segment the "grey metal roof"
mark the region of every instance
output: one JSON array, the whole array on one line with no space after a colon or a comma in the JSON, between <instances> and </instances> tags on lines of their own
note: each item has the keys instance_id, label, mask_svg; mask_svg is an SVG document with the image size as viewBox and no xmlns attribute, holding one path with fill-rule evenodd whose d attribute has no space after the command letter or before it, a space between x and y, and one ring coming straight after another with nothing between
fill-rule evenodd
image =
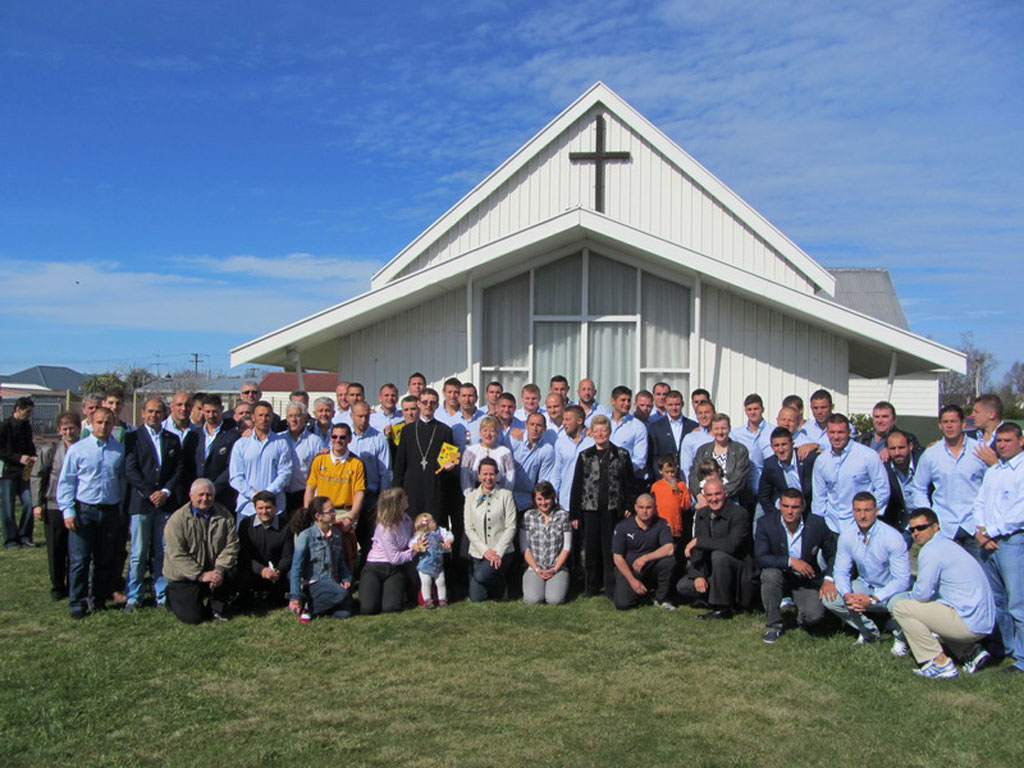
<instances>
[{"instance_id":1,"label":"grey metal roof","mask_svg":"<svg viewBox=\"0 0 1024 768\"><path fill-rule=\"evenodd\" d=\"M67 367L59 366L35 366L12 374L0 376L0 381L12 383L35 384L45 387L51 390L62 391L69 390L76 393L80 392L82 383L86 379L85 375Z\"/></svg>"},{"instance_id":2,"label":"grey metal roof","mask_svg":"<svg viewBox=\"0 0 1024 768\"><path fill-rule=\"evenodd\" d=\"M831 268L827 270L836 278L836 292L833 298L837 303L902 329L909 330L908 324L890 275L886 268Z\"/></svg>"}]
</instances>

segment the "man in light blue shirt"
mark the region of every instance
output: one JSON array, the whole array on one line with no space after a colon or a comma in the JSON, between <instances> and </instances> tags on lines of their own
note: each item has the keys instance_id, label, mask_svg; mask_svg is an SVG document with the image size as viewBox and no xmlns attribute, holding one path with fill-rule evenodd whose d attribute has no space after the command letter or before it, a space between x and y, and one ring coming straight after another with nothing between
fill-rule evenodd
<instances>
[{"instance_id":1,"label":"man in light blue shirt","mask_svg":"<svg viewBox=\"0 0 1024 768\"><path fill-rule=\"evenodd\" d=\"M444 381L441 393L441 403L435 414L436 420L451 427L457 420L461 410L459 398L461 383L456 377L450 377Z\"/></svg>"},{"instance_id":2,"label":"man in light blue shirt","mask_svg":"<svg viewBox=\"0 0 1024 768\"><path fill-rule=\"evenodd\" d=\"M949 538L940 535L940 520L933 510L922 508L914 511L909 522L909 529L914 540L921 548L918 558L917 579L909 595L894 597L890 602L891 614L901 628L912 653L920 666L914 673L931 678L954 678L959 673L953 661L943 650L943 643L962 661L964 670L970 673L978 671L990 657L977 643L993 630L995 619L995 606L991 589L978 562Z\"/></svg>"},{"instance_id":3,"label":"man in light blue shirt","mask_svg":"<svg viewBox=\"0 0 1024 768\"><path fill-rule=\"evenodd\" d=\"M939 426L944 438L927 448L921 456L913 480L913 504L907 499L907 508L929 507L937 514L940 526L938 535L956 541L974 556L978 556L977 542L974 537L977 525L972 511L988 466L975 452L978 443L964 434L964 413L958 405L946 405L940 411ZM935 487L929 494L929 486Z\"/></svg>"},{"instance_id":4,"label":"man in light blue shirt","mask_svg":"<svg viewBox=\"0 0 1024 768\"><path fill-rule=\"evenodd\" d=\"M843 414L834 414L829 418L828 429L829 449L821 453L815 462L812 475L812 512L825 518L830 529L841 534L844 528L853 525L851 510L854 497L861 492L870 492L880 508L885 509L889 501L890 487L887 472L878 454L868 447L851 440L850 424Z\"/></svg>"},{"instance_id":5,"label":"man in light blue shirt","mask_svg":"<svg viewBox=\"0 0 1024 768\"><path fill-rule=\"evenodd\" d=\"M827 588L828 576L822 589L823 605L859 633L857 644L873 642L879 638L879 629L868 613L887 613L890 598L908 589L911 577L908 550L902 535L894 528L878 520L878 503L870 492L859 492L852 499L852 524L843 528L840 532L832 579L834 591ZM894 635L893 652L899 655L906 650L902 636ZM852 579L852 568L857 567L858 577ZM873 454L878 457L872 449L861 446ZM890 619L889 628L895 628Z\"/></svg>"},{"instance_id":6,"label":"man in light blue shirt","mask_svg":"<svg viewBox=\"0 0 1024 768\"><path fill-rule=\"evenodd\" d=\"M88 610L90 567L94 566L92 578L92 606L99 611L111 592L112 569L120 521L120 507L124 497L126 486L123 444L111 437L115 416L109 408L99 407L93 412L91 434L68 447L59 477L56 498L68 531L69 577L69 604L72 619L83 619Z\"/></svg>"},{"instance_id":7,"label":"man in light blue shirt","mask_svg":"<svg viewBox=\"0 0 1024 768\"><path fill-rule=\"evenodd\" d=\"M350 411L353 424L350 442L348 448L350 453L362 461L364 469L365 487L361 503L356 532L361 552L369 553L376 522L376 507L379 496L384 491L392 487L393 479L392 460L389 440L381 433L370 425L370 408L366 402L357 402L351 406Z\"/></svg>"},{"instance_id":8,"label":"man in light blue shirt","mask_svg":"<svg viewBox=\"0 0 1024 768\"><path fill-rule=\"evenodd\" d=\"M764 461L774 455L771 443L771 435L775 427L763 418L764 405L761 396L755 393L747 396L744 401L744 407L747 419L744 423L731 430L730 437L747 448L750 461L748 476L748 486L753 496L757 496Z\"/></svg>"},{"instance_id":9,"label":"man in light blue shirt","mask_svg":"<svg viewBox=\"0 0 1024 768\"><path fill-rule=\"evenodd\" d=\"M586 378L581 380L578 386L577 393L579 399L578 404L583 410L585 418L584 426L589 426L591 419L596 415L601 414L608 415L607 411L597 402L597 391L596 386L592 379Z\"/></svg>"},{"instance_id":10,"label":"man in light blue shirt","mask_svg":"<svg viewBox=\"0 0 1024 768\"><path fill-rule=\"evenodd\" d=\"M516 410L515 417L525 424L529 416L533 413L539 413L544 414L545 410L541 405L541 398L542 394L540 389L536 384L528 383L521 389L521 399L522 407Z\"/></svg>"},{"instance_id":11,"label":"man in light blue shirt","mask_svg":"<svg viewBox=\"0 0 1024 768\"><path fill-rule=\"evenodd\" d=\"M371 414L370 425L386 437L391 438L391 427L404 422L402 411L398 404L399 391L396 385L390 382L381 386L378 395L379 404Z\"/></svg>"},{"instance_id":12,"label":"man in light blue shirt","mask_svg":"<svg viewBox=\"0 0 1024 768\"><path fill-rule=\"evenodd\" d=\"M307 413L305 405L297 400L289 403L285 411L286 431L278 434L284 438L292 452L292 466L290 478L285 488L285 506L276 508L278 513L285 512L289 515L302 507L307 480L313 459L318 455L328 450L328 445L317 434L307 429Z\"/></svg>"},{"instance_id":13,"label":"man in light blue shirt","mask_svg":"<svg viewBox=\"0 0 1024 768\"><path fill-rule=\"evenodd\" d=\"M169 406L169 413L162 423L162 428L178 437L179 441L183 446L186 436L191 432L199 432L200 426L192 422L190 409L191 395L187 392L179 391L174 393Z\"/></svg>"},{"instance_id":14,"label":"man in light blue shirt","mask_svg":"<svg viewBox=\"0 0 1024 768\"><path fill-rule=\"evenodd\" d=\"M555 463L552 480L558 494L559 505L565 510L569 510L577 459L580 453L594 444L593 439L587 435L585 425L585 415L581 406L574 405L566 407L563 418L564 433L555 441Z\"/></svg>"},{"instance_id":15,"label":"man in light blue shirt","mask_svg":"<svg viewBox=\"0 0 1024 768\"><path fill-rule=\"evenodd\" d=\"M553 446L556 441L565 431L563 423L564 413L567 403L562 395L558 393L551 393L546 396L545 404L546 431L543 439Z\"/></svg>"},{"instance_id":16,"label":"man in light blue shirt","mask_svg":"<svg viewBox=\"0 0 1024 768\"><path fill-rule=\"evenodd\" d=\"M1024 674L1024 452L1024 441L1020 426L1006 421L997 428L995 442L999 461L987 470L973 510L977 529L976 538L980 547L980 560L993 592L996 608L996 620L1005 654L1014 658L1014 665L1005 669L1008 674Z\"/></svg>"},{"instance_id":17,"label":"man in light blue shirt","mask_svg":"<svg viewBox=\"0 0 1024 768\"><path fill-rule=\"evenodd\" d=\"M522 439L525 428L525 423L515 417L516 399L511 393L503 392L497 400L495 417L498 421L499 427L498 443L512 450L514 447L514 442Z\"/></svg>"},{"instance_id":18,"label":"man in light blue shirt","mask_svg":"<svg viewBox=\"0 0 1024 768\"><path fill-rule=\"evenodd\" d=\"M512 490L517 509L522 512L533 507L533 488L540 481L554 482L555 453L553 446L543 440L546 429L546 420L544 414L535 411L527 419L524 439L516 442L513 451L513 458L515 466L515 478Z\"/></svg>"},{"instance_id":19,"label":"man in light blue shirt","mask_svg":"<svg viewBox=\"0 0 1024 768\"><path fill-rule=\"evenodd\" d=\"M648 446L648 436L646 425L630 413L632 398L632 392L630 388L621 385L614 388L612 392L610 416L612 432L611 442L627 451L632 461L635 477L642 482L646 473Z\"/></svg>"},{"instance_id":20,"label":"man in light blue shirt","mask_svg":"<svg viewBox=\"0 0 1024 768\"><path fill-rule=\"evenodd\" d=\"M476 444L480 441L479 432L480 422L485 416L484 412L477 407L478 395L474 384L468 382L462 384L459 389L459 404L460 408L457 416L450 425L455 443L462 454L467 446Z\"/></svg>"},{"instance_id":21,"label":"man in light blue shirt","mask_svg":"<svg viewBox=\"0 0 1024 768\"><path fill-rule=\"evenodd\" d=\"M698 427L689 432L683 439L679 459L679 465L680 477L685 478L689 477L697 449L714 440L710 430L711 422L715 413L714 404L709 400L702 400L695 406L695 415Z\"/></svg>"},{"instance_id":22,"label":"man in light blue shirt","mask_svg":"<svg viewBox=\"0 0 1024 768\"><path fill-rule=\"evenodd\" d=\"M316 398L313 403L313 418L308 421L307 429L321 440L325 446L329 446L331 429L333 425L333 419L335 408L334 401L330 398L325 396Z\"/></svg>"},{"instance_id":23,"label":"man in light blue shirt","mask_svg":"<svg viewBox=\"0 0 1024 768\"><path fill-rule=\"evenodd\" d=\"M265 490L275 494L279 510L286 507L284 492L291 480L294 462L291 447L283 436L271 431L273 409L269 402L259 401L253 409L253 430L251 435L239 439L232 448L229 473L231 486L238 492L236 511L238 519L256 514L251 499L257 492Z\"/></svg>"}]
</instances>

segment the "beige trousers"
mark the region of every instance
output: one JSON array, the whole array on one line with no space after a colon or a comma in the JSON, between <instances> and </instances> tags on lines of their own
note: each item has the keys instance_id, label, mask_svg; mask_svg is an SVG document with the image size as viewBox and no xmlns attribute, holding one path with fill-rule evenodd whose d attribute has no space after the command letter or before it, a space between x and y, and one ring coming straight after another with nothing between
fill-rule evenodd
<instances>
[{"instance_id":1,"label":"beige trousers","mask_svg":"<svg viewBox=\"0 0 1024 768\"><path fill-rule=\"evenodd\" d=\"M915 659L920 663L932 660L943 652L940 640L944 642L956 656L960 656L985 635L972 632L966 625L953 608L938 602L921 602L904 598L889 606L891 615L901 627ZM939 639L935 638L932 633L938 635Z\"/></svg>"}]
</instances>

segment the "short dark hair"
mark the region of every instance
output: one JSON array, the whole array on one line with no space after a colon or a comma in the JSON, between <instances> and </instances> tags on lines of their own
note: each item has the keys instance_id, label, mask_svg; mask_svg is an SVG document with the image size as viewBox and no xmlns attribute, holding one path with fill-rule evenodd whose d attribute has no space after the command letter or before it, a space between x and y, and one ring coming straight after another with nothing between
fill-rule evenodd
<instances>
[{"instance_id":1,"label":"short dark hair","mask_svg":"<svg viewBox=\"0 0 1024 768\"><path fill-rule=\"evenodd\" d=\"M104 400L110 397L115 397L124 401L125 397L124 389L115 387L107 389L103 392L102 396Z\"/></svg>"},{"instance_id":2,"label":"short dark hair","mask_svg":"<svg viewBox=\"0 0 1024 768\"><path fill-rule=\"evenodd\" d=\"M453 377L449 377L443 382L443 387L454 386L457 388L461 387L462 383L458 378Z\"/></svg>"},{"instance_id":3,"label":"short dark hair","mask_svg":"<svg viewBox=\"0 0 1024 768\"><path fill-rule=\"evenodd\" d=\"M939 520L937 514L932 509L925 507L913 509L908 516L908 521L918 517L924 517L930 525L939 524Z\"/></svg>"},{"instance_id":4,"label":"short dark hair","mask_svg":"<svg viewBox=\"0 0 1024 768\"><path fill-rule=\"evenodd\" d=\"M336 430L341 429L345 431L349 437L351 437L352 431L350 426L345 422L339 422L332 425L331 430L331 435Z\"/></svg>"},{"instance_id":5,"label":"short dark hair","mask_svg":"<svg viewBox=\"0 0 1024 768\"><path fill-rule=\"evenodd\" d=\"M804 407L804 403L803 398L796 394L790 394L783 399L782 404L782 408L794 408L803 413Z\"/></svg>"},{"instance_id":6,"label":"short dark hair","mask_svg":"<svg viewBox=\"0 0 1024 768\"><path fill-rule=\"evenodd\" d=\"M773 441L777 439L786 439L792 441L793 437L791 432L787 428L779 426L773 430L770 437L770 441Z\"/></svg>"},{"instance_id":7,"label":"short dark hair","mask_svg":"<svg viewBox=\"0 0 1024 768\"><path fill-rule=\"evenodd\" d=\"M422 379L426 384L426 377L420 372L416 371L409 376L408 379L409 382L416 378Z\"/></svg>"},{"instance_id":8,"label":"short dark hair","mask_svg":"<svg viewBox=\"0 0 1024 768\"><path fill-rule=\"evenodd\" d=\"M508 392L504 392L499 396L498 400L501 401L503 400L512 402L513 405L515 405L517 401L515 397L512 393Z\"/></svg>"},{"instance_id":9,"label":"short dark hair","mask_svg":"<svg viewBox=\"0 0 1024 768\"><path fill-rule=\"evenodd\" d=\"M701 395L710 400L710 392L703 388L695 388L691 393L691 400L697 396Z\"/></svg>"},{"instance_id":10,"label":"short dark hair","mask_svg":"<svg viewBox=\"0 0 1024 768\"><path fill-rule=\"evenodd\" d=\"M573 404L566 407L564 411L563 416L572 412L582 423L586 418L586 414L582 407L577 404Z\"/></svg>"},{"instance_id":11,"label":"short dark hair","mask_svg":"<svg viewBox=\"0 0 1024 768\"><path fill-rule=\"evenodd\" d=\"M200 402L200 405L204 404L206 393L202 392L194 392L190 397L188 402L188 406L190 409L195 406L196 402Z\"/></svg>"},{"instance_id":12,"label":"short dark hair","mask_svg":"<svg viewBox=\"0 0 1024 768\"><path fill-rule=\"evenodd\" d=\"M549 384L559 383L563 383L569 385L568 379L562 375L558 374L550 378Z\"/></svg>"},{"instance_id":13,"label":"short dark hair","mask_svg":"<svg viewBox=\"0 0 1024 768\"><path fill-rule=\"evenodd\" d=\"M475 393L477 390L476 385L471 382L467 381L461 383L459 389L472 389Z\"/></svg>"},{"instance_id":14,"label":"short dark hair","mask_svg":"<svg viewBox=\"0 0 1024 768\"><path fill-rule=\"evenodd\" d=\"M553 485L548 481L540 481L534 485L532 492L533 496L539 496L542 498L555 500L557 498L557 494Z\"/></svg>"},{"instance_id":15,"label":"short dark hair","mask_svg":"<svg viewBox=\"0 0 1024 768\"><path fill-rule=\"evenodd\" d=\"M1002 420L1004 407L1001 399L997 394L987 393L979 396L974 400L975 404L980 403L984 406L994 411L996 418Z\"/></svg>"},{"instance_id":16,"label":"short dark hair","mask_svg":"<svg viewBox=\"0 0 1024 768\"><path fill-rule=\"evenodd\" d=\"M295 390L290 393L289 398L294 399L298 397L308 400L309 396L308 392L304 390Z\"/></svg>"},{"instance_id":17,"label":"short dark hair","mask_svg":"<svg viewBox=\"0 0 1024 768\"><path fill-rule=\"evenodd\" d=\"M402 398L401 403L404 404L410 402L418 404L418 396L409 394Z\"/></svg>"},{"instance_id":18,"label":"short dark hair","mask_svg":"<svg viewBox=\"0 0 1024 768\"><path fill-rule=\"evenodd\" d=\"M852 502L865 501L869 501L877 507L877 500L875 496L870 492L866 491L861 491L854 495Z\"/></svg>"},{"instance_id":19,"label":"short dark hair","mask_svg":"<svg viewBox=\"0 0 1024 768\"><path fill-rule=\"evenodd\" d=\"M896 417L896 410L892 403L883 400L878 402L873 406L872 411L877 410L887 410L891 412L894 418Z\"/></svg>"},{"instance_id":20,"label":"short dark hair","mask_svg":"<svg viewBox=\"0 0 1024 768\"><path fill-rule=\"evenodd\" d=\"M819 389L811 394L810 399L811 401L820 400L827 400L831 405L834 401L832 395L828 390L823 389Z\"/></svg>"},{"instance_id":21,"label":"short dark hair","mask_svg":"<svg viewBox=\"0 0 1024 768\"><path fill-rule=\"evenodd\" d=\"M356 382L350 382L346 388L346 392L351 389L355 388L365 393L365 388L362 383Z\"/></svg>"},{"instance_id":22,"label":"short dark hair","mask_svg":"<svg viewBox=\"0 0 1024 768\"><path fill-rule=\"evenodd\" d=\"M496 472L500 473L496 460L490 457L484 457L479 463L477 467L477 474L479 474L481 468L485 466L490 466L494 468Z\"/></svg>"},{"instance_id":23,"label":"short dark hair","mask_svg":"<svg viewBox=\"0 0 1024 768\"><path fill-rule=\"evenodd\" d=\"M62 422L69 422L77 428L81 428L81 418L79 414L69 411L62 411L57 416L55 421L59 429Z\"/></svg>"},{"instance_id":24,"label":"short dark hair","mask_svg":"<svg viewBox=\"0 0 1024 768\"><path fill-rule=\"evenodd\" d=\"M678 398L681 400L685 400L685 397L681 391L675 389L671 389L666 395L666 400L669 398Z\"/></svg>"},{"instance_id":25,"label":"short dark hair","mask_svg":"<svg viewBox=\"0 0 1024 768\"><path fill-rule=\"evenodd\" d=\"M210 405L214 406L220 409L223 409L223 403L221 397L215 393L208 393L203 396L202 401L203 406Z\"/></svg>"},{"instance_id":26,"label":"short dark hair","mask_svg":"<svg viewBox=\"0 0 1024 768\"><path fill-rule=\"evenodd\" d=\"M752 393L744 399L744 407L746 407L753 404L757 404L763 406L764 405L763 400L760 395L756 393Z\"/></svg>"},{"instance_id":27,"label":"short dark hair","mask_svg":"<svg viewBox=\"0 0 1024 768\"><path fill-rule=\"evenodd\" d=\"M504 390L503 385L500 381L492 380L485 385L485 390L491 388L492 386L496 386Z\"/></svg>"},{"instance_id":28,"label":"short dark hair","mask_svg":"<svg viewBox=\"0 0 1024 768\"><path fill-rule=\"evenodd\" d=\"M391 382L387 382L379 388L378 393L386 389L394 389L397 393L398 388L395 384Z\"/></svg>"},{"instance_id":29,"label":"short dark hair","mask_svg":"<svg viewBox=\"0 0 1024 768\"><path fill-rule=\"evenodd\" d=\"M679 465L678 457L674 454L671 453L665 454L659 457L657 461L657 467L670 467L678 469Z\"/></svg>"},{"instance_id":30,"label":"short dark hair","mask_svg":"<svg viewBox=\"0 0 1024 768\"><path fill-rule=\"evenodd\" d=\"M421 391L420 396L427 395L432 395L440 400L440 394L434 389L430 387L426 387Z\"/></svg>"},{"instance_id":31,"label":"short dark hair","mask_svg":"<svg viewBox=\"0 0 1024 768\"><path fill-rule=\"evenodd\" d=\"M961 421L965 421L965 415L962 407L955 404L946 404L941 407L939 413L939 418L948 413L955 413Z\"/></svg>"},{"instance_id":32,"label":"short dark hair","mask_svg":"<svg viewBox=\"0 0 1024 768\"><path fill-rule=\"evenodd\" d=\"M1018 439L1022 437L1022 430L1020 426L1013 422L1005 422L996 429L996 434L1012 433Z\"/></svg>"},{"instance_id":33,"label":"short dark hair","mask_svg":"<svg viewBox=\"0 0 1024 768\"><path fill-rule=\"evenodd\" d=\"M799 489L793 488L785 488L780 494L780 498L795 499L800 500L802 506L805 502L804 494Z\"/></svg>"},{"instance_id":34,"label":"short dark hair","mask_svg":"<svg viewBox=\"0 0 1024 768\"><path fill-rule=\"evenodd\" d=\"M15 405L15 409L20 410L30 408L35 409L35 404L32 398L27 396L21 396L17 398Z\"/></svg>"},{"instance_id":35,"label":"short dark hair","mask_svg":"<svg viewBox=\"0 0 1024 768\"><path fill-rule=\"evenodd\" d=\"M269 401L261 400L253 404L253 411L261 407L268 409L272 413L274 412L273 405Z\"/></svg>"},{"instance_id":36,"label":"short dark hair","mask_svg":"<svg viewBox=\"0 0 1024 768\"><path fill-rule=\"evenodd\" d=\"M844 414L838 413L834 413L828 418L827 424L843 424L849 428L850 424L849 419Z\"/></svg>"},{"instance_id":37,"label":"short dark hair","mask_svg":"<svg viewBox=\"0 0 1024 768\"><path fill-rule=\"evenodd\" d=\"M277 500L275 494L266 490L258 492L251 497L251 500L254 506L258 502L268 502L274 504L276 508Z\"/></svg>"},{"instance_id":38,"label":"short dark hair","mask_svg":"<svg viewBox=\"0 0 1024 768\"><path fill-rule=\"evenodd\" d=\"M632 397L632 390L628 387L624 385L619 385L614 387L611 394L611 399L616 399L623 395L627 395Z\"/></svg>"}]
</instances>

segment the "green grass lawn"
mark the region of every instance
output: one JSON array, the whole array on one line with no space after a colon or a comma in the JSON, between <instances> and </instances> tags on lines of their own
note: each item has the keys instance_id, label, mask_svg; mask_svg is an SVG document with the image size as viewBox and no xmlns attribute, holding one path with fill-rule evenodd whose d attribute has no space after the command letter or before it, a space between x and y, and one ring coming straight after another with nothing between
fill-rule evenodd
<instances>
[{"instance_id":1,"label":"green grass lawn","mask_svg":"<svg viewBox=\"0 0 1024 768\"><path fill-rule=\"evenodd\" d=\"M432 612L413 610L396 615L300 623L284 610L189 628L163 610L149 609L127 616L112 610L72 623L65 603L50 602L43 548L0 552L0 765L128 765L647 766L910 766L1021 765L1020 717L1024 696L1020 680L988 671L950 681L925 681L911 674L912 661L892 658L887 644L855 648L846 634L819 640L791 631L774 647L762 644L762 616L748 615L707 626L688 608L673 614L649 608L618 614L605 599L578 600L562 607L462 603Z\"/></svg>"}]
</instances>

